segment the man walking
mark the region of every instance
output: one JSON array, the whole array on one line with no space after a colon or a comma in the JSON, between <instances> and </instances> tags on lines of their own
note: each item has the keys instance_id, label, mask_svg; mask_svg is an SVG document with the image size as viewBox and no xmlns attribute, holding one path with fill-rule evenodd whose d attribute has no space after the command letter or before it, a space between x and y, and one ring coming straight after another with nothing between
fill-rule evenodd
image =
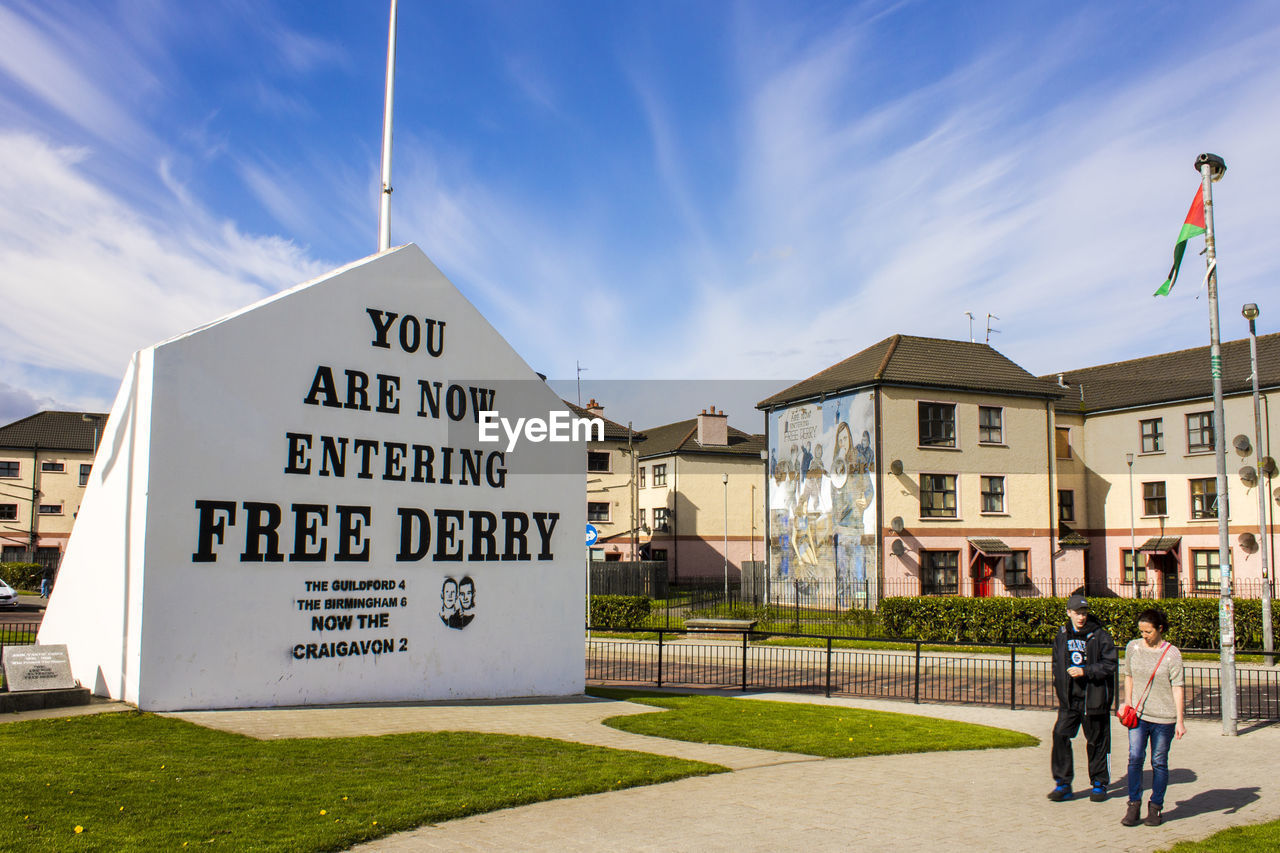
<instances>
[{"instance_id":1,"label":"man walking","mask_svg":"<svg viewBox=\"0 0 1280 853\"><path fill-rule=\"evenodd\" d=\"M1047 796L1052 801L1072 800L1073 763L1072 740L1083 724L1092 787L1090 801L1104 802L1110 778L1111 714L1118 657L1113 638L1098 619L1090 613L1088 601L1083 595L1074 594L1067 601L1067 622L1059 631L1054 642L1052 667L1059 708L1052 736L1051 770L1056 786Z\"/></svg>"}]
</instances>

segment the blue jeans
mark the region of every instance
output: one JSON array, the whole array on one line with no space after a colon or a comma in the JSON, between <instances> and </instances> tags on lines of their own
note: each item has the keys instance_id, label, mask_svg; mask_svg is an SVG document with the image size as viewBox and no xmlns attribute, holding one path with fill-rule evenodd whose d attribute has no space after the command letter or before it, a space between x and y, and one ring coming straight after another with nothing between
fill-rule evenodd
<instances>
[{"instance_id":1,"label":"blue jeans","mask_svg":"<svg viewBox=\"0 0 1280 853\"><path fill-rule=\"evenodd\" d=\"M1150 740L1152 749L1152 790L1150 802L1162 807L1168 782L1168 754L1175 732L1175 723L1161 724L1140 719L1137 727L1129 730L1128 795L1129 802L1141 801L1142 777L1147 742Z\"/></svg>"}]
</instances>

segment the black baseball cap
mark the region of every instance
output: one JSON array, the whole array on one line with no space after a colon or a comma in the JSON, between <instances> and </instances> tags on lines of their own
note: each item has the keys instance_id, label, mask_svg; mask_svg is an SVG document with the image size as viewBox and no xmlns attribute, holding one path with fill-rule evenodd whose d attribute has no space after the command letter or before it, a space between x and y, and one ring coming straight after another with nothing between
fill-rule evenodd
<instances>
[{"instance_id":1,"label":"black baseball cap","mask_svg":"<svg viewBox=\"0 0 1280 853\"><path fill-rule=\"evenodd\" d=\"M1083 595L1078 593L1069 596L1066 606L1068 610L1089 610L1089 604L1087 598Z\"/></svg>"}]
</instances>

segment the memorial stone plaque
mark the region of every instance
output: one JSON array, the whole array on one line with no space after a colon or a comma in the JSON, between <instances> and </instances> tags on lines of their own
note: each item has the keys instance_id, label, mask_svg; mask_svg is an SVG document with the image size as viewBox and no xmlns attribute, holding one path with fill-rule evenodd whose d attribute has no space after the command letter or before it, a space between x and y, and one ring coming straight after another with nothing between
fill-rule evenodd
<instances>
[{"instance_id":1,"label":"memorial stone plaque","mask_svg":"<svg viewBox=\"0 0 1280 853\"><path fill-rule=\"evenodd\" d=\"M3 649L3 665L6 688L11 692L59 689L74 689L77 685L71 673L67 645L9 646Z\"/></svg>"}]
</instances>

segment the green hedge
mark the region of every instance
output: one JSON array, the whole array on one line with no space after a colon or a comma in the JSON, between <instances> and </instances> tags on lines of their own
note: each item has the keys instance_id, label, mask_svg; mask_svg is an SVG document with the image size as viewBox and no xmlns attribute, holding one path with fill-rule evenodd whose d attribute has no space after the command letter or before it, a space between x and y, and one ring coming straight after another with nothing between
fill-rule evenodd
<instances>
[{"instance_id":1,"label":"green hedge","mask_svg":"<svg viewBox=\"0 0 1280 853\"><path fill-rule=\"evenodd\" d=\"M39 589L44 570L42 565L34 563L6 562L0 564L0 578L16 589L34 590Z\"/></svg>"},{"instance_id":2,"label":"green hedge","mask_svg":"<svg viewBox=\"0 0 1280 853\"><path fill-rule=\"evenodd\" d=\"M594 627L622 630L635 630L644 628L651 609L651 600L644 596L606 595L592 595L591 600L591 622Z\"/></svg>"},{"instance_id":3,"label":"green hedge","mask_svg":"<svg viewBox=\"0 0 1280 853\"><path fill-rule=\"evenodd\" d=\"M1065 599L928 597L900 597L884 599L879 610L887 637L942 642L1051 643L1060 626L1066 622ZM1211 649L1219 646L1218 599L1129 599L1097 597L1090 599L1091 612L1110 630L1118 646L1137 636L1137 614L1154 606L1166 612L1171 626L1166 638L1179 647ZM1235 600L1237 649L1260 649L1262 645L1261 601L1255 599ZM1273 630L1280 636L1280 622L1273 608Z\"/></svg>"}]
</instances>

